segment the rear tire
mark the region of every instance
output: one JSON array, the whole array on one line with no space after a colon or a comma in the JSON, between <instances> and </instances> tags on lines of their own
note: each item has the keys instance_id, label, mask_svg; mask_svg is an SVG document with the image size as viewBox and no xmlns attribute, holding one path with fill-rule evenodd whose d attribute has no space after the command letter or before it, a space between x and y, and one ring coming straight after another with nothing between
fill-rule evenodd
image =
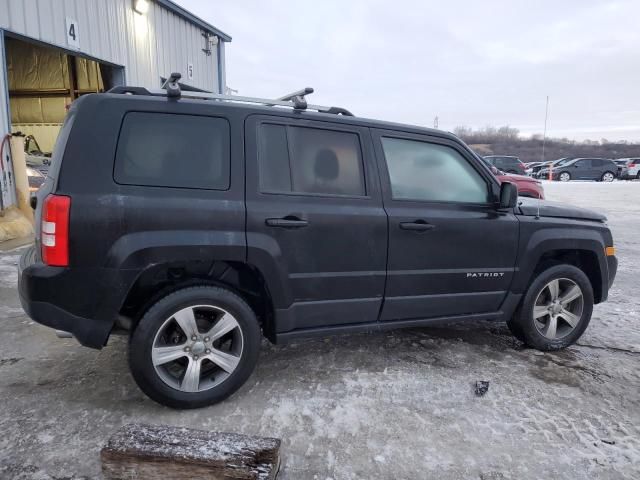
<instances>
[{"instance_id":1,"label":"rear tire","mask_svg":"<svg viewBox=\"0 0 640 480\"><path fill-rule=\"evenodd\" d=\"M532 282L514 316L506 323L515 337L530 347L545 351L562 349L576 342L584 332L590 322L594 302L593 291L590 281L583 271L572 265L562 264L543 270Z\"/></svg>"},{"instance_id":2,"label":"rear tire","mask_svg":"<svg viewBox=\"0 0 640 480\"><path fill-rule=\"evenodd\" d=\"M612 182L615 178L615 174L609 171L608 171L602 174L601 181L606 182Z\"/></svg>"},{"instance_id":3,"label":"rear tire","mask_svg":"<svg viewBox=\"0 0 640 480\"><path fill-rule=\"evenodd\" d=\"M132 333L129 344L129 364L132 375L142 391L158 403L177 409L201 408L222 401L239 389L249 377L257 364L261 339L261 333L255 314L246 302L236 294L223 288L208 286L198 286L181 289L169 294L154 304L144 315Z\"/></svg>"}]
</instances>

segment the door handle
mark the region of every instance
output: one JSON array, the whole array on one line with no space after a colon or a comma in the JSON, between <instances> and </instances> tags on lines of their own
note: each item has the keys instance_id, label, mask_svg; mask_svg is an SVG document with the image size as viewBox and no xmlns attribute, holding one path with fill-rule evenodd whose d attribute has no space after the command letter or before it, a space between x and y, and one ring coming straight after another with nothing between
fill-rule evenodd
<instances>
[{"instance_id":1,"label":"door handle","mask_svg":"<svg viewBox=\"0 0 640 480\"><path fill-rule=\"evenodd\" d=\"M308 226L308 221L301 219L297 217L285 217L283 218L270 218L265 220L266 225L268 226L284 228L302 228Z\"/></svg>"},{"instance_id":2,"label":"door handle","mask_svg":"<svg viewBox=\"0 0 640 480\"><path fill-rule=\"evenodd\" d=\"M413 222L402 222L399 224L400 228L404 230L417 231L422 232L432 230L436 226L423 220L417 220Z\"/></svg>"}]
</instances>

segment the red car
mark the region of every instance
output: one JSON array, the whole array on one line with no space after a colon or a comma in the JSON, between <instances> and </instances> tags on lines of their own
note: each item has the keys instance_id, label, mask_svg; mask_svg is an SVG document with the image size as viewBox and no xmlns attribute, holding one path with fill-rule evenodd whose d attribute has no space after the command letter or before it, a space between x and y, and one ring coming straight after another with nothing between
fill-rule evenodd
<instances>
[{"instance_id":1,"label":"red car","mask_svg":"<svg viewBox=\"0 0 640 480\"><path fill-rule=\"evenodd\" d=\"M500 181L501 182L509 182L514 183L517 187L519 196L544 199L544 191L541 182L528 176L513 174L509 174L499 171L495 171L493 172Z\"/></svg>"},{"instance_id":2,"label":"red car","mask_svg":"<svg viewBox=\"0 0 640 480\"><path fill-rule=\"evenodd\" d=\"M495 166L490 163L487 157L480 157L500 182L511 182L517 186L519 196L544 199L544 191L541 182L531 177L516 174L506 173L500 170Z\"/></svg>"}]
</instances>

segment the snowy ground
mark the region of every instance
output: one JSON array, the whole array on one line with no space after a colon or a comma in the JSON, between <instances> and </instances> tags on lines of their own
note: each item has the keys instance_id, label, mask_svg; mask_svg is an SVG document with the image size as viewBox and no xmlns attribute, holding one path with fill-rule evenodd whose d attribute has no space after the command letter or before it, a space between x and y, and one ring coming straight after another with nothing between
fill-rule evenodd
<instances>
[{"instance_id":1,"label":"snowy ground","mask_svg":"<svg viewBox=\"0 0 640 480\"><path fill-rule=\"evenodd\" d=\"M86 350L71 340L57 340L52 331L31 322L20 309L16 289L17 251L0 255L0 479L99 478L99 449L113 431L126 422L162 423L283 438L281 479L518 479L569 478L638 479L640 472L640 182L545 184L545 185L548 198L602 210L609 216L621 265L609 302L595 307L592 323L578 345L557 353L544 353L522 348L501 324L487 323L310 340L282 347L264 344L259 367L246 385L228 401L204 410L180 412L161 407L146 398L135 386L126 368L126 340L115 337L103 351ZM477 380L490 380L489 392L482 399L473 395L473 383Z\"/></svg>"}]
</instances>

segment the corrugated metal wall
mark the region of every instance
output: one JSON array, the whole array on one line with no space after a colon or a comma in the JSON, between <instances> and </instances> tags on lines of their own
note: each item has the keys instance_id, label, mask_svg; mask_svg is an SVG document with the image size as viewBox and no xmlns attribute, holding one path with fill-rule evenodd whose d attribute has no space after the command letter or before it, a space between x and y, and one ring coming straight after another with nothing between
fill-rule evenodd
<instances>
[{"instance_id":1,"label":"corrugated metal wall","mask_svg":"<svg viewBox=\"0 0 640 480\"><path fill-rule=\"evenodd\" d=\"M160 87L160 79L175 71L183 73L181 82L202 89L215 92L219 91L217 48L213 45L210 56L203 52L205 42L202 29L150 0L148 11L144 16L133 11L132 0L0 0L0 29L22 35L103 61L124 67L127 85ZM4 52L0 52L0 136L9 131L6 92L6 84ZM67 42L66 18L77 20L78 29L79 49L72 49ZM187 77L187 66L193 64L193 79Z\"/></svg>"},{"instance_id":2,"label":"corrugated metal wall","mask_svg":"<svg viewBox=\"0 0 640 480\"><path fill-rule=\"evenodd\" d=\"M183 72L183 82L210 91L218 91L217 64L216 48L209 57L202 51L204 44L202 29L150 0L150 7L146 16L133 12L131 0L0 0L0 28L68 49L65 20L69 17L77 20L80 52L100 60L125 66L127 84L154 87L159 86L159 76L166 76L173 71ZM185 78L188 63L193 64L193 80Z\"/></svg>"}]
</instances>

